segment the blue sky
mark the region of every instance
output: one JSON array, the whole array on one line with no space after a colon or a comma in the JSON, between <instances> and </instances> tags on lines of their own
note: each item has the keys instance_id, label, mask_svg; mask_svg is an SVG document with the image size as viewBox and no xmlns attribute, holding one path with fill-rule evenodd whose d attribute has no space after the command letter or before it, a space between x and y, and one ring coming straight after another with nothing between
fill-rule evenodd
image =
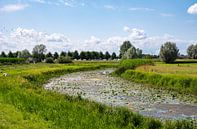
<instances>
[{"instance_id":1,"label":"blue sky","mask_svg":"<svg viewBox=\"0 0 197 129\"><path fill-rule=\"evenodd\" d=\"M64 51L77 49L78 51L85 50L111 51L119 52L119 47L124 40L129 40L137 47L141 48L146 53L157 54L161 45L166 41L171 41L176 42L180 50L180 52L185 54L185 49L192 43L197 43L197 0L118 0L0 0L0 51L19 50L27 48L27 49L32 50L33 46L41 43L46 44L49 51Z\"/></svg>"}]
</instances>

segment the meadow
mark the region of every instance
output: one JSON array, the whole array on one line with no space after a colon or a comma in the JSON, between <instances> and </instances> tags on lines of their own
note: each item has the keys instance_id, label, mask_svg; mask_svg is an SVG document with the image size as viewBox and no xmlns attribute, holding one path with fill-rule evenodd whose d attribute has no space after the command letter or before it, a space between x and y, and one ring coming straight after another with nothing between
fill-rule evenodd
<instances>
[{"instance_id":1,"label":"meadow","mask_svg":"<svg viewBox=\"0 0 197 129\"><path fill-rule=\"evenodd\" d=\"M65 95L50 91L44 90L43 85L51 78L66 74L73 72L91 70L118 66L118 62L93 62L75 62L71 64L46 64L42 63L34 64L10 65L4 65L0 66L1 72L7 72L8 76L5 77L3 76L0 77L0 122L0 128L5 129L11 128L16 129L21 129L32 128L37 129L41 128L45 129L50 128L56 129L69 128L76 128L74 129L83 128L87 129L89 128L93 129L98 128L106 129L127 128L137 128L160 129L160 128L167 129L172 129L176 128L181 129L191 129L195 128L192 122L188 121L170 121L162 122L158 120L151 118L144 117L127 109L123 108L114 108L110 107L97 103L87 100L82 99L80 96L76 97Z\"/></svg>"}]
</instances>

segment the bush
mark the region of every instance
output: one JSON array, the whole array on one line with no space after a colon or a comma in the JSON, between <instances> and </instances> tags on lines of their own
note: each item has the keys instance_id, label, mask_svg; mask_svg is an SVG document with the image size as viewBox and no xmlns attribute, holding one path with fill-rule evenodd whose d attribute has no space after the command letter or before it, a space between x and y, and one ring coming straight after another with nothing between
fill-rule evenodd
<instances>
[{"instance_id":1,"label":"bush","mask_svg":"<svg viewBox=\"0 0 197 129\"><path fill-rule=\"evenodd\" d=\"M0 58L0 63L5 64L18 64L25 63L25 59L21 58Z\"/></svg>"},{"instance_id":2,"label":"bush","mask_svg":"<svg viewBox=\"0 0 197 129\"><path fill-rule=\"evenodd\" d=\"M57 60L58 63L72 63L72 61L71 57L67 56L60 56Z\"/></svg>"},{"instance_id":3,"label":"bush","mask_svg":"<svg viewBox=\"0 0 197 129\"><path fill-rule=\"evenodd\" d=\"M179 50L177 49L179 48L177 48L175 43L167 42L165 44L161 46L160 50L160 54L159 54L162 61L164 61L166 63L171 63L175 61L178 55Z\"/></svg>"},{"instance_id":4,"label":"bush","mask_svg":"<svg viewBox=\"0 0 197 129\"><path fill-rule=\"evenodd\" d=\"M121 61L119 66L117 70L116 68L115 74L119 75L123 73L128 69L134 69L139 66L144 65L153 65L154 64L152 60L144 59L126 59L128 60L123 60Z\"/></svg>"},{"instance_id":5,"label":"bush","mask_svg":"<svg viewBox=\"0 0 197 129\"><path fill-rule=\"evenodd\" d=\"M45 63L54 63L54 61L52 57L49 57L45 59Z\"/></svg>"}]
</instances>

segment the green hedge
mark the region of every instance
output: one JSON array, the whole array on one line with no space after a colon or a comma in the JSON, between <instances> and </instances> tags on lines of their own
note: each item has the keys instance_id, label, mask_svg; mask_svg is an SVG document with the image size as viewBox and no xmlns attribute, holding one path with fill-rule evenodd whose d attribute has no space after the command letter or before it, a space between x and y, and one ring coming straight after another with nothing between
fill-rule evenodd
<instances>
[{"instance_id":1,"label":"green hedge","mask_svg":"<svg viewBox=\"0 0 197 129\"><path fill-rule=\"evenodd\" d=\"M190 77L184 76L179 76L168 74L161 74L150 72L145 72L134 70L128 70L121 74L121 77L126 78L124 79L130 80L136 82L142 83L149 84L160 87L162 88L175 90L179 92L186 93L191 93L195 95L197 95L197 78Z\"/></svg>"},{"instance_id":2,"label":"green hedge","mask_svg":"<svg viewBox=\"0 0 197 129\"><path fill-rule=\"evenodd\" d=\"M25 59L23 58L0 58L0 63L5 64L16 64L25 63Z\"/></svg>"}]
</instances>

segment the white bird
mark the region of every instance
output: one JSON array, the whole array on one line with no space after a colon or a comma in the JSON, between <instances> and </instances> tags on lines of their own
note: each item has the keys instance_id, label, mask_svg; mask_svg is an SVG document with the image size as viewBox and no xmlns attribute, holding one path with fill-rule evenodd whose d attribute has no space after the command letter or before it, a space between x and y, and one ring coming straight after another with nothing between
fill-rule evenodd
<instances>
[{"instance_id":1,"label":"white bird","mask_svg":"<svg viewBox=\"0 0 197 129\"><path fill-rule=\"evenodd\" d=\"M3 77L4 75L5 77L9 75L7 73L3 73Z\"/></svg>"}]
</instances>

